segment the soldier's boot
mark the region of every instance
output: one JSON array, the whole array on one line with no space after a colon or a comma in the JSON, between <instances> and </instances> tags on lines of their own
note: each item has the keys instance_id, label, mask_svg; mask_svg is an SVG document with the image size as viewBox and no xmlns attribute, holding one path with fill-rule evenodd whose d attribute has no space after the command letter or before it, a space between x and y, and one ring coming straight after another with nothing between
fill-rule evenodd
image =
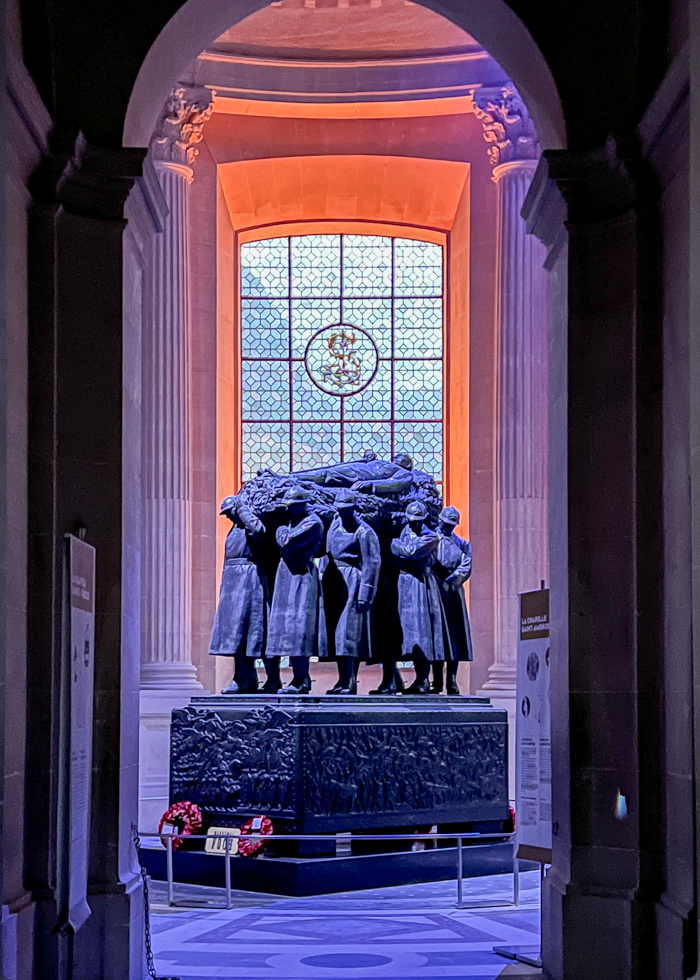
<instances>
[{"instance_id":1,"label":"soldier's boot","mask_svg":"<svg viewBox=\"0 0 700 980\"><path fill-rule=\"evenodd\" d=\"M251 694L255 694L259 693L259 681L256 666L255 658L251 657L246 657L247 665L247 683L245 693Z\"/></svg>"},{"instance_id":2,"label":"soldier's boot","mask_svg":"<svg viewBox=\"0 0 700 980\"><path fill-rule=\"evenodd\" d=\"M262 687L262 692L265 693L275 694L279 692L282 686L280 671L280 657L263 657L267 678Z\"/></svg>"},{"instance_id":3,"label":"soldier's boot","mask_svg":"<svg viewBox=\"0 0 700 980\"><path fill-rule=\"evenodd\" d=\"M430 694L438 694L442 693L444 684L444 671L442 662L433 662L432 667L433 681L430 687Z\"/></svg>"},{"instance_id":4,"label":"soldier's boot","mask_svg":"<svg viewBox=\"0 0 700 980\"><path fill-rule=\"evenodd\" d=\"M383 673L382 680L378 688L369 692L373 695L394 695L403 689L403 682L394 662L383 662Z\"/></svg>"},{"instance_id":5,"label":"soldier's boot","mask_svg":"<svg viewBox=\"0 0 700 980\"><path fill-rule=\"evenodd\" d=\"M251 676L247 657L243 654L236 654L235 659L235 666L233 678L230 682L221 692L223 694L245 694L250 693ZM256 679L256 690L257 688L257 677Z\"/></svg>"},{"instance_id":6,"label":"soldier's boot","mask_svg":"<svg viewBox=\"0 0 700 980\"><path fill-rule=\"evenodd\" d=\"M311 688L311 679L309 673L309 657L294 657L290 658L293 669L293 673L292 682L281 689L281 693L286 694L306 694L310 692Z\"/></svg>"},{"instance_id":7,"label":"soldier's boot","mask_svg":"<svg viewBox=\"0 0 700 980\"><path fill-rule=\"evenodd\" d=\"M459 663L458 661L451 661L449 664L447 684L446 690L448 695L459 695L460 692L457 681L457 674Z\"/></svg>"},{"instance_id":8,"label":"soldier's boot","mask_svg":"<svg viewBox=\"0 0 700 980\"><path fill-rule=\"evenodd\" d=\"M357 694L357 680L355 674L355 658L343 657L338 660L339 680L340 688L336 693L344 695L353 695Z\"/></svg>"},{"instance_id":9,"label":"soldier's boot","mask_svg":"<svg viewBox=\"0 0 700 980\"><path fill-rule=\"evenodd\" d=\"M430 684L429 680L430 670L430 662L422 659L416 659L414 662L414 668L416 673L416 677L413 683L404 691L404 695L425 695L430 694Z\"/></svg>"}]
</instances>

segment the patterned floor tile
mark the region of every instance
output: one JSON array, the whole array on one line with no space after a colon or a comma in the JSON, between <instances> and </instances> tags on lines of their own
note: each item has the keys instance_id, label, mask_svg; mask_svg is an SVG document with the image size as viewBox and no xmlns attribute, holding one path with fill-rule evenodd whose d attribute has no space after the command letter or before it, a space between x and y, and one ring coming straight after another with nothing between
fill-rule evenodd
<instances>
[{"instance_id":1,"label":"patterned floor tile","mask_svg":"<svg viewBox=\"0 0 700 980\"><path fill-rule=\"evenodd\" d=\"M492 952L493 945L532 943L539 924L537 873L521 875L521 906L508 909L454 909L454 883L445 882L303 899L242 895L241 907L225 911L170 911L154 888L153 941L158 971L189 980L336 980L492 980L502 977L512 980L539 975L533 970L517 968ZM488 903L508 896L509 883L505 876L465 881L464 900ZM222 893L205 896L206 901L221 901Z\"/></svg>"}]
</instances>

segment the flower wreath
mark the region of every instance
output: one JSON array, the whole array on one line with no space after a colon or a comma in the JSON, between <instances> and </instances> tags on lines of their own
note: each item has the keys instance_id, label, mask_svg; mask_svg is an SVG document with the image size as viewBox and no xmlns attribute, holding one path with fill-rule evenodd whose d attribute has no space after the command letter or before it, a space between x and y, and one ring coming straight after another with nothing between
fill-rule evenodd
<instances>
[{"instance_id":1,"label":"flower wreath","mask_svg":"<svg viewBox=\"0 0 700 980\"><path fill-rule=\"evenodd\" d=\"M188 801L182 801L171 805L161 818L159 826L159 832L163 846L167 847L166 837L162 833L164 826L167 825L176 827L180 836L173 836L172 845L173 849L177 849L182 842L182 837L196 833L202 827L202 813L198 806Z\"/></svg>"},{"instance_id":2,"label":"flower wreath","mask_svg":"<svg viewBox=\"0 0 700 980\"><path fill-rule=\"evenodd\" d=\"M254 857L263 853L266 848L266 843L262 838L273 833L273 825L269 818L263 815L249 819L241 828L240 835L238 842L238 854L245 857Z\"/></svg>"}]
</instances>

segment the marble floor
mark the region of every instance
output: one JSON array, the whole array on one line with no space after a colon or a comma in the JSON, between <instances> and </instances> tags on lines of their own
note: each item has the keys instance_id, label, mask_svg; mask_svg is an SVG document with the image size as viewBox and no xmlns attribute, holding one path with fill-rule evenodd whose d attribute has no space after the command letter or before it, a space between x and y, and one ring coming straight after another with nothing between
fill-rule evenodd
<instances>
[{"instance_id":1,"label":"marble floor","mask_svg":"<svg viewBox=\"0 0 700 980\"><path fill-rule=\"evenodd\" d=\"M539 937L538 872L521 873L521 900L518 907L487 907L492 903L512 897L512 876L497 876L465 880L463 902L478 903L481 907L455 910L455 882L442 882L300 899L236 892L232 910L217 910L210 907L167 909L163 884L153 883L152 906L153 947L158 975L176 976L184 980L223 978L230 980L407 980L488 980L539 977L539 970L512 963L491 951L494 945L537 945ZM175 898L208 906L224 899L221 891L179 885Z\"/></svg>"}]
</instances>

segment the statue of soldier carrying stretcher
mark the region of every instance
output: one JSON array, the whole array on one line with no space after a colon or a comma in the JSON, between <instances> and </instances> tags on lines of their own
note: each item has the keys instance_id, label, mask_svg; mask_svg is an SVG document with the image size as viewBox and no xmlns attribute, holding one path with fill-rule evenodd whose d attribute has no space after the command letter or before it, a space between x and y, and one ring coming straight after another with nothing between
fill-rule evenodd
<instances>
[{"instance_id":1,"label":"statue of soldier carrying stretcher","mask_svg":"<svg viewBox=\"0 0 700 980\"><path fill-rule=\"evenodd\" d=\"M233 523L226 541L220 596L210 646L211 655L233 657L235 665L233 680L221 693L247 694L260 692L255 662L262 659L268 676L261 692L302 694L311 692L310 657L337 661L338 681L328 693L355 695L360 662L383 664L383 679L375 694L396 694L404 689L396 663L412 661L417 679L403 693L423 695L442 692L447 665L447 694L459 694L456 676L459 662L472 660L473 652L464 588L471 573L471 545L453 531L461 518L455 507L444 507L432 477L414 467L410 455L401 452L388 462L367 451L361 459L281 475L265 467L234 496L225 498L220 511ZM286 688L280 685L280 658L288 656L294 676Z\"/></svg>"}]
</instances>

